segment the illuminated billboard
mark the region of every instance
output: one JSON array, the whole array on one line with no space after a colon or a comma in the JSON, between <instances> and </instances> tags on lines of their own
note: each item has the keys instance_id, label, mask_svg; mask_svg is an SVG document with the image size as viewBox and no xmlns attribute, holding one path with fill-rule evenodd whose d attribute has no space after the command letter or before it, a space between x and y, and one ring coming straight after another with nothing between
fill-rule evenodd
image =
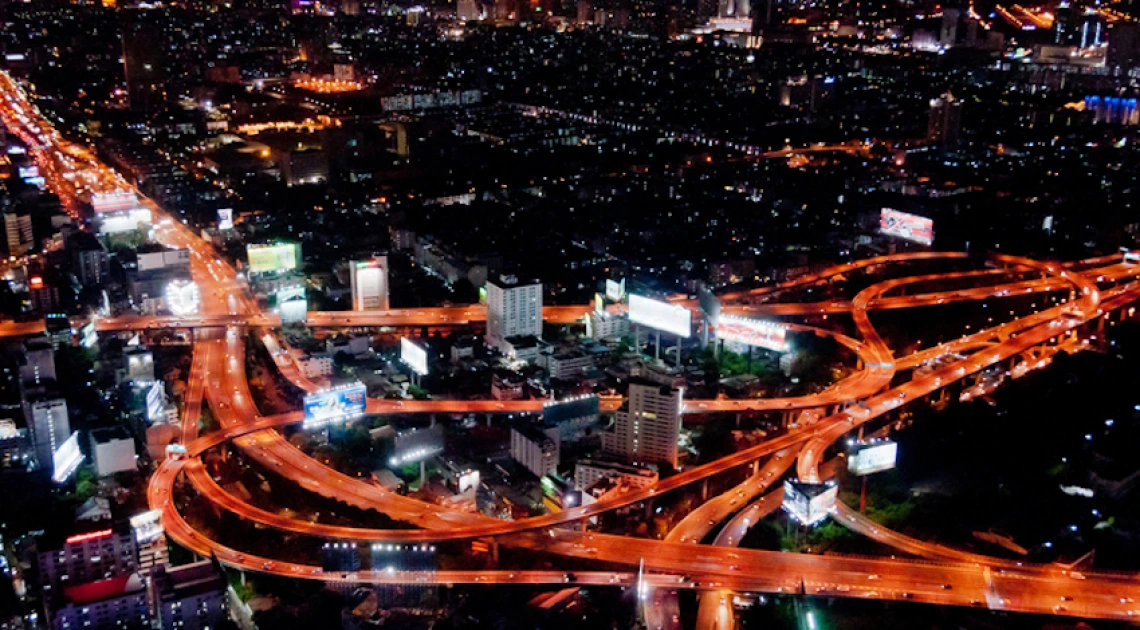
<instances>
[{"instance_id":1,"label":"illuminated billboard","mask_svg":"<svg viewBox=\"0 0 1140 630\"><path fill-rule=\"evenodd\" d=\"M605 295L607 299L615 302L619 302L625 299L626 294L625 283L625 278L615 281L616 280L607 279L605 285Z\"/></svg>"},{"instance_id":2,"label":"illuminated billboard","mask_svg":"<svg viewBox=\"0 0 1140 630\"><path fill-rule=\"evenodd\" d=\"M388 308L388 273L386 256L377 256L370 260L356 262L350 269L350 281L352 296L353 310L361 311L366 310L382 310Z\"/></svg>"},{"instance_id":3,"label":"illuminated billboard","mask_svg":"<svg viewBox=\"0 0 1140 630\"><path fill-rule=\"evenodd\" d=\"M757 346L780 352L786 352L790 349L786 339L787 327L781 323L728 316L721 316L719 320L716 331L717 337L726 341L740 343L751 346Z\"/></svg>"},{"instance_id":4,"label":"illuminated billboard","mask_svg":"<svg viewBox=\"0 0 1140 630\"><path fill-rule=\"evenodd\" d=\"M138 206L138 199L134 192L122 191L118 192L92 195L91 202L95 213L98 214L109 212L128 211Z\"/></svg>"},{"instance_id":5,"label":"illuminated billboard","mask_svg":"<svg viewBox=\"0 0 1140 630\"><path fill-rule=\"evenodd\" d=\"M329 423L353 418L364 414L367 400L366 387L362 384L357 382L329 390L315 393L304 398L304 406L305 414L303 424L304 428L311 428L323 426Z\"/></svg>"},{"instance_id":6,"label":"illuminated billboard","mask_svg":"<svg viewBox=\"0 0 1140 630\"><path fill-rule=\"evenodd\" d=\"M18 167L18 174L19 178L25 181L32 178L36 178L40 177L39 168L34 165L29 166L22 166Z\"/></svg>"},{"instance_id":7,"label":"illuminated billboard","mask_svg":"<svg viewBox=\"0 0 1140 630\"><path fill-rule=\"evenodd\" d=\"M144 208L134 208L126 211L101 214L97 219L99 234L111 234L140 229L141 225L151 224L153 220L151 210Z\"/></svg>"},{"instance_id":8,"label":"illuminated billboard","mask_svg":"<svg viewBox=\"0 0 1140 630\"><path fill-rule=\"evenodd\" d=\"M253 245L247 247L247 252L249 271L253 273L264 273L294 270L297 266L298 253L296 244L286 243L288 244L266 245L261 246Z\"/></svg>"},{"instance_id":9,"label":"illuminated billboard","mask_svg":"<svg viewBox=\"0 0 1140 630\"><path fill-rule=\"evenodd\" d=\"M808 483L789 479L784 482L784 494L782 507L796 520L804 525L812 525L823 521L835 505L838 491L838 487L833 481L821 484L815 483Z\"/></svg>"},{"instance_id":10,"label":"illuminated billboard","mask_svg":"<svg viewBox=\"0 0 1140 630\"><path fill-rule=\"evenodd\" d=\"M404 336L401 340L401 360L413 370L416 374L425 375L428 373L427 362L427 353L425 349L419 346Z\"/></svg>"},{"instance_id":11,"label":"illuminated billboard","mask_svg":"<svg viewBox=\"0 0 1140 630\"><path fill-rule=\"evenodd\" d=\"M79 445L79 432L75 431L53 454L53 480L57 483L61 483L67 480L78 467L84 458Z\"/></svg>"},{"instance_id":12,"label":"illuminated billboard","mask_svg":"<svg viewBox=\"0 0 1140 630\"><path fill-rule=\"evenodd\" d=\"M459 475L457 481L458 493L461 494L466 492L469 490L477 490L480 482L480 474L478 470L468 470Z\"/></svg>"},{"instance_id":13,"label":"illuminated billboard","mask_svg":"<svg viewBox=\"0 0 1140 630\"><path fill-rule=\"evenodd\" d=\"M882 208L880 222L880 231L884 234L898 237L925 245L931 245L933 241L933 220L924 217L887 208Z\"/></svg>"},{"instance_id":14,"label":"illuminated billboard","mask_svg":"<svg viewBox=\"0 0 1140 630\"><path fill-rule=\"evenodd\" d=\"M1121 253L1122 253L1124 262L1128 264L1134 264L1140 262L1140 250L1133 250L1126 248L1121 248Z\"/></svg>"},{"instance_id":15,"label":"illuminated billboard","mask_svg":"<svg viewBox=\"0 0 1140 630\"><path fill-rule=\"evenodd\" d=\"M891 469L895 467L896 463L898 444L890 439L883 439L860 443L853 443L847 452L847 461L848 469L852 474L860 476Z\"/></svg>"},{"instance_id":16,"label":"illuminated billboard","mask_svg":"<svg viewBox=\"0 0 1140 630\"><path fill-rule=\"evenodd\" d=\"M278 309L283 324L298 323L302 323L306 321L307 317L307 299L292 299L278 304Z\"/></svg>"},{"instance_id":17,"label":"illuminated billboard","mask_svg":"<svg viewBox=\"0 0 1140 630\"><path fill-rule=\"evenodd\" d=\"M141 545L154 540L162 536L164 531L161 521L161 510L156 509L141 513L131 517L130 522L137 543Z\"/></svg>"},{"instance_id":18,"label":"illuminated billboard","mask_svg":"<svg viewBox=\"0 0 1140 630\"><path fill-rule=\"evenodd\" d=\"M686 338L691 335L691 311L683 306L667 303L632 294L629 297L629 318L631 322L647 326L659 330Z\"/></svg>"},{"instance_id":19,"label":"illuminated billboard","mask_svg":"<svg viewBox=\"0 0 1140 630\"><path fill-rule=\"evenodd\" d=\"M200 305L200 294L198 286L195 282L183 280L174 280L167 284L165 291L165 299L167 308L174 316L184 316L197 313Z\"/></svg>"},{"instance_id":20,"label":"illuminated billboard","mask_svg":"<svg viewBox=\"0 0 1140 630\"><path fill-rule=\"evenodd\" d=\"M218 230L228 230L234 228L233 217L233 208L225 208L217 210L218 220Z\"/></svg>"}]
</instances>

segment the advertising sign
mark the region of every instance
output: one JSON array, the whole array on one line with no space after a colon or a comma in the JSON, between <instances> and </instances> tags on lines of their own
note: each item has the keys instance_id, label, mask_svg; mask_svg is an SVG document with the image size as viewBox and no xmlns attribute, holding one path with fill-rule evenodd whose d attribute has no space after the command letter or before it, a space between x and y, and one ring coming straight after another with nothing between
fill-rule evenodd
<instances>
[{"instance_id":1,"label":"advertising sign","mask_svg":"<svg viewBox=\"0 0 1140 630\"><path fill-rule=\"evenodd\" d=\"M61 483L67 480L78 467L84 458L79 445L79 432L75 431L53 454L53 480L57 483Z\"/></svg>"},{"instance_id":2,"label":"advertising sign","mask_svg":"<svg viewBox=\"0 0 1140 630\"><path fill-rule=\"evenodd\" d=\"M165 291L165 299L168 310L175 316L184 316L197 313L200 305L200 294L198 286L195 282L183 280L174 280L167 284Z\"/></svg>"},{"instance_id":3,"label":"advertising sign","mask_svg":"<svg viewBox=\"0 0 1140 630\"><path fill-rule=\"evenodd\" d=\"M228 230L234 228L233 217L233 208L226 208L217 210L218 218L218 230Z\"/></svg>"},{"instance_id":4,"label":"advertising sign","mask_svg":"<svg viewBox=\"0 0 1140 630\"><path fill-rule=\"evenodd\" d=\"M605 294L606 298L614 302L620 302L625 299L626 295L625 283L625 279L623 278L617 281L609 279L606 280L605 289Z\"/></svg>"},{"instance_id":5,"label":"advertising sign","mask_svg":"<svg viewBox=\"0 0 1140 630\"><path fill-rule=\"evenodd\" d=\"M718 326L721 314L721 307L720 300L710 288L702 284L698 291L698 303L707 323L713 326Z\"/></svg>"},{"instance_id":6,"label":"advertising sign","mask_svg":"<svg viewBox=\"0 0 1140 630\"><path fill-rule=\"evenodd\" d=\"M278 310L284 324L299 323L306 321L307 317L307 299L292 299L279 304Z\"/></svg>"},{"instance_id":7,"label":"advertising sign","mask_svg":"<svg viewBox=\"0 0 1140 630\"><path fill-rule=\"evenodd\" d=\"M313 394L305 397L304 402L305 415L303 423L304 428L319 427L336 421L349 419L361 415L365 412L367 396L365 386L360 383L353 383L345 386Z\"/></svg>"},{"instance_id":8,"label":"advertising sign","mask_svg":"<svg viewBox=\"0 0 1140 630\"><path fill-rule=\"evenodd\" d=\"M880 231L884 234L898 237L925 245L931 245L933 241L933 224L931 219L883 207L881 211L880 226Z\"/></svg>"},{"instance_id":9,"label":"advertising sign","mask_svg":"<svg viewBox=\"0 0 1140 630\"><path fill-rule=\"evenodd\" d=\"M629 318L631 322L643 325L686 338L691 335L691 311L684 307L679 305L670 304L637 295L629 295Z\"/></svg>"},{"instance_id":10,"label":"advertising sign","mask_svg":"<svg viewBox=\"0 0 1140 630\"><path fill-rule=\"evenodd\" d=\"M250 273L264 273L293 270L297 268L297 245L288 243L284 244L259 246L255 245L247 247L247 254Z\"/></svg>"},{"instance_id":11,"label":"advertising sign","mask_svg":"<svg viewBox=\"0 0 1140 630\"><path fill-rule=\"evenodd\" d=\"M18 167L18 174L19 178L25 181L32 178L36 178L41 177L37 166L32 165L30 166L24 166Z\"/></svg>"},{"instance_id":12,"label":"advertising sign","mask_svg":"<svg viewBox=\"0 0 1140 630\"><path fill-rule=\"evenodd\" d=\"M459 494L465 493L470 489L477 489L480 482L480 474L478 470L468 470L459 475L457 482Z\"/></svg>"},{"instance_id":13,"label":"advertising sign","mask_svg":"<svg viewBox=\"0 0 1140 630\"><path fill-rule=\"evenodd\" d=\"M782 507L794 518L803 525L813 525L825 519L830 511L834 506L837 496L838 486L833 482L821 484L805 483L797 480L786 480L784 484L784 495Z\"/></svg>"},{"instance_id":14,"label":"advertising sign","mask_svg":"<svg viewBox=\"0 0 1140 630\"><path fill-rule=\"evenodd\" d=\"M401 360L413 370L416 374L425 375L428 373L427 360L427 354L426 350L405 337L401 339Z\"/></svg>"},{"instance_id":15,"label":"advertising sign","mask_svg":"<svg viewBox=\"0 0 1140 630\"><path fill-rule=\"evenodd\" d=\"M786 352L790 349L786 339L787 327L780 323L729 316L722 316L717 325L717 337L726 341L740 343L751 346L759 346L779 352Z\"/></svg>"},{"instance_id":16,"label":"advertising sign","mask_svg":"<svg viewBox=\"0 0 1140 630\"><path fill-rule=\"evenodd\" d=\"M896 463L898 444L890 439L883 439L870 442L853 444L847 455L848 470L853 474L858 476L865 475L894 468Z\"/></svg>"},{"instance_id":17,"label":"advertising sign","mask_svg":"<svg viewBox=\"0 0 1140 630\"><path fill-rule=\"evenodd\" d=\"M162 536L164 531L161 521L161 510L156 509L141 513L131 517L130 522L137 543L141 545L156 539Z\"/></svg>"},{"instance_id":18,"label":"advertising sign","mask_svg":"<svg viewBox=\"0 0 1140 630\"><path fill-rule=\"evenodd\" d=\"M108 212L126 211L134 208L138 205L135 193L127 191L102 194L93 194L91 200L93 208L96 214Z\"/></svg>"}]
</instances>

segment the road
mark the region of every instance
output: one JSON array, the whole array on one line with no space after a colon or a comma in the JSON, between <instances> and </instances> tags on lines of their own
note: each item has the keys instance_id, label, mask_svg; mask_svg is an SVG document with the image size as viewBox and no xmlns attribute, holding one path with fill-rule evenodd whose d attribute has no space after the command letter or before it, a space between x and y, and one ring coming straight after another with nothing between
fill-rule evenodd
<instances>
[{"instance_id":1,"label":"road","mask_svg":"<svg viewBox=\"0 0 1140 630\"><path fill-rule=\"evenodd\" d=\"M882 281L858 293L848 307L860 337L849 346L864 359L865 369L809 400L697 401L686 412L801 408L860 403L754 446L662 479L655 487L632 491L583 508L510 522L462 514L386 492L313 461L288 444L274 428L301 421L301 412L263 418L253 404L244 373L244 329L271 326L228 266L190 230L151 204L160 240L173 246L191 248L193 272L204 294L203 316L218 325L202 333L195 346L183 428L187 458L164 461L148 485L148 502L161 511L168 536L188 548L244 569L319 580L379 583L575 583L632 585L630 573L523 571L445 571L409 574L383 571L360 575L325 575L316 568L247 555L207 539L188 525L170 498L176 479L183 474L212 500L246 518L280 529L326 537L418 543L492 537L506 544L543 550L574 558L605 560L631 566L644 560L652 586L785 593L901 600L1086 617L1125 619L1140 613L1130 607L1140 591L1137 577L1090 571L1079 581L1051 566L1008 567L990 559L971 562L919 562L890 558L852 558L736 549L695 543L740 505L770 488L795 452L797 474L804 479L820 479L819 461L827 446L853 429L950 384L1051 342L1064 340L1077 327L1140 299L1140 284L1132 282L1101 291L1102 270L1079 272L1077 267L1000 255L990 256L994 264L1039 272L1047 278L968 289L968 295L935 298L981 299L1012 290L1072 291L1073 300L928 351L923 361L894 357L866 314L881 302L919 296L885 296L887 292L910 283L948 279L949 273ZM278 519L226 494L203 471L200 454L231 439L249 456L316 492L420 524L417 530L368 530ZM559 528L618 508L647 503L662 494L771 456L770 460L742 485L706 504L680 525L676 542L587 533ZM53 189L70 198L129 187L84 150L63 141L25 100L7 75L0 74L0 117L30 144ZM723 296L728 300L755 301L783 291L814 286L860 269L919 260L963 260L965 253L920 252L853 262L790 283ZM495 401L370 401L369 410L378 413L528 411ZM887 390L899 366L915 367L939 355L951 356L967 347L976 351ZM406 325L426 325L479 316L474 306L460 312L416 309ZM387 314L328 315L328 326L382 326L394 316ZM203 397L223 428L202 437L196 434ZM581 306L551 311L552 321L576 321L585 312ZM774 504L771 492L744 510L757 516ZM721 532L725 543L742 533L735 519ZM1117 268L1113 280L1133 278L1136 270Z\"/></svg>"}]
</instances>

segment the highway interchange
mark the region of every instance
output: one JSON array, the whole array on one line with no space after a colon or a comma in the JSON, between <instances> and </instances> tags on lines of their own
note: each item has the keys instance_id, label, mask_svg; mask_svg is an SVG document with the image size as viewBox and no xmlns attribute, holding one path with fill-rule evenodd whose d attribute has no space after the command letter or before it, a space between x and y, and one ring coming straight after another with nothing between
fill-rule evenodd
<instances>
[{"instance_id":1,"label":"highway interchange","mask_svg":"<svg viewBox=\"0 0 1140 630\"><path fill-rule=\"evenodd\" d=\"M240 569L335 582L473 584L559 584L568 578L562 571L382 571L357 574L327 574L316 567L242 553L195 531L178 511L173 495L180 478L219 507L267 527L325 538L416 544L477 539L629 567L622 572L575 571L576 584L637 586L637 565L644 561L647 613L653 627L674 627L676 620L659 598L678 589L702 589L699 627L724 627L732 613L724 600L730 592L764 592L909 601L1094 618L1127 619L1140 614L1140 577L1088 571L1078 579L1063 566L1021 564L933 545L881 528L840 503L833 516L840 523L921 560L808 555L734 548L750 527L779 506L781 477L794 467L800 479L825 479L833 466L822 461L830 446L860 426L889 417L902 406L936 394L947 386L1001 366L1015 376L1048 363L1051 348L1080 349L1078 330L1126 309L1140 298L1140 267L1123 264L1117 255L1065 265L994 254L985 270L907 276L875 283L849 300L797 303L771 302L783 292L820 286L858 271L925 260L961 260L965 253L926 252L860 260L779 285L721 296L725 313L765 317L849 314L858 337L797 323L792 328L831 336L859 357L861 369L817 394L797 398L738 400L685 400L685 413L793 411L799 420L788 432L705 465L689 467L653 486L581 508L511 522L453 511L383 490L314 461L289 444L276 429L302 421L302 412L265 417L256 408L245 377L244 337L253 331L271 347L279 320L261 311L233 269L189 228L145 200L154 214L157 238L170 246L190 248L193 275L203 294L202 313L191 317L102 318L95 323L100 331L194 328L193 358L182 418L186 457L163 461L147 489L150 506L162 511L165 532L181 545ZM223 490L206 471L200 456L227 442L310 491L413 524L417 528L385 530L335 526L287 518L258 508ZM872 325L868 312L998 298L1026 293L1067 293L1065 302L906 356L896 357ZM65 141L43 118L9 76L0 73L0 118L29 145L50 186L76 209L75 198L133 188L81 146ZM743 483L705 502L661 541L588 532L574 525L611 510L650 503L658 496L749 464L756 467ZM482 306L462 306L370 312L309 313L308 325L323 328L458 325L486 320ZM541 401L368 401L369 413L517 413L541 411ZM979 281L968 289L888 296L905 285L952 279ZM283 376L306 392L315 388L282 353L274 353ZM544 308L547 320L566 324L580 319L589 306ZM0 336L42 333L42 323L0 323ZM203 404L207 404L222 428L200 437L198 427ZM938 366L891 388L897 374L949 356ZM699 542L723 523L712 546ZM616 409L621 399L604 399L603 409Z\"/></svg>"}]
</instances>

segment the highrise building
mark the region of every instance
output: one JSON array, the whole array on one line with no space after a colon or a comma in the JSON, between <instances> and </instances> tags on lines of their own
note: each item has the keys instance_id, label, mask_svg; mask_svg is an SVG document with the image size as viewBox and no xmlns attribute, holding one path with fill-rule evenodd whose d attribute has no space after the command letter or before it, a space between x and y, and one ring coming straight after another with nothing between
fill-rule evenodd
<instances>
[{"instance_id":1,"label":"highrise building","mask_svg":"<svg viewBox=\"0 0 1140 630\"><path fill-rule=\"evenodd\" d=\"M958 37L958 28L961 17L961 12L957 9L947 8L942 10L942 18L939 36L939 44L946 49L954 46Z\"/></svg>"},{"instance_id":2,"label":"highrise building","mask_svg":"<svg viewBox=\"0 0 1140 630\"><path fill-rule=\"evenodd\" d=\"M643 380L637 380L630 383L627 405L615 413L614 427L602 434L602 450L634 464L667 464L675 468L677 464L683 390Z\"/></svg>"},{"instance_id":3,"label":"highrise building","mask_svg":"<svg viewBox=\"0 0 1140 630\"><path fill-rule=\"evenodd\" d=\"M351 263L350 268L350 282L351 286L353 310L359 311L376 310L385 310L389 309L388 280L388 261L386 256L375 256L368 260Z\"/></svg>"},{"instance_id":4,"label":"highrise building","mask_svg":"<svg viewBox=\"0 0 1140 630\"><path fill-rule=\"evenodd\" d=\"M461 20L468 21L480 19L481 15L480 4L475 0L458 0L457 5L457 17Z\"/></svg>"},{"instance_id":5,"label":"highrise building","mask_svg":"<svg viewBox=\"0 0 1140 630\"><path fill-rule=\"evenodd\" d=\"M539 478L549 475L557 474L557 470L560 460L560 432L558 427L543 427L527 422L521 422L511 427L511 434L510 453L512 458Z\"/></svg>"},{"instance_id":6,"label":"highrise building","mask_svg":"<svg viewBox=\"0 0 1140 630\"><path fill-rule=\"evenodd\" d=\"M542 312L543 302L542 285L539 281L521 282L514 275L503 275L497 280L487 281L487 331L486 338L487 344L503 350L508 339L516 337L531 337L540 338L542 333Z\"/></svg>"},{"instance_id":7,"label":"highrise building","mask_svg":"<svg viewBox=\"0 0 1140 630\"><path fill-rule=\"evenodd\" d=\"M53 455L71 434L67 405L63 398L44 396L25 400L23 406L31 440L40 470L53 471Z\"/></svg>"},{"instance_id":8,"label":"highrise building","mask_svg":"<svg viewBox=\"0 0 1140 630\"><path fill-rule=\"evenodd\" d=\"M154 617L159 620L162 630L204 630L221 627L228 614L227 582L225 576L213 560L203 560L195 563L174 567L162 565L155 568L151 575L150 596L154 606Z\"/></svg>"},{"instance_id":9,"label":"highrise building","mask_svg":"<svg viewBox=\"0 0 1140 630\"><path fill-rule=\"evenodd\" d=\"M8 255L17 257L22 256L33 248L33 233L31 216L27 214L21 214L10 212L3 215L7 241Z\"/></svg>"},{"instance_id":10,"label":"highrise building","mask_svg":"<svg viewBox=\"0 0 1140 630\"><path fill-rule=\"evenodd\" d=\"M1067 2L1064 1L1059 4L1054 13L1054 20L1052 30L1052 43L1058 45L1073 45L1074 35L1076 27L1076 10Z\"/></svg>"},{"instance_id":11,"label":"highrise building","mask_svg":"<svg viewBox=\"0 0 1140 630\"><path fill-rule=\"evenodd\" d=\"M1083 48L1091 48L1100 46L1105 40L1106 26L1104 17L1094 10L1090 8L1085 11L1079 20L1075 35L1076 40L1073 45Z\"/></svg>"},{"instance_id":12,"label":"highrise building","mask_svg":"<svg viewBox=\"0 0 1140 630\"><path fill-rule=\"evenodd\" d=\"M162 10L133 10L122 11L122 46L129 107L132 112L151 113L161 108L165 101L167 76L166 67L166 39L160 22Z\"/></svg>"},{"instance_id":13,"label":"highrise building","mask_svg":"<svg viewBox=\"0 0 1140 630\"><path fill-rule=\"evenodd\" d=\"M952 93L947 92L940 97L931 100L929 114L927 136L929 142L943 146L953 146L957 144L959 139L961 108L961 101L955 98Z\"/></svg>"}]
</instances>

